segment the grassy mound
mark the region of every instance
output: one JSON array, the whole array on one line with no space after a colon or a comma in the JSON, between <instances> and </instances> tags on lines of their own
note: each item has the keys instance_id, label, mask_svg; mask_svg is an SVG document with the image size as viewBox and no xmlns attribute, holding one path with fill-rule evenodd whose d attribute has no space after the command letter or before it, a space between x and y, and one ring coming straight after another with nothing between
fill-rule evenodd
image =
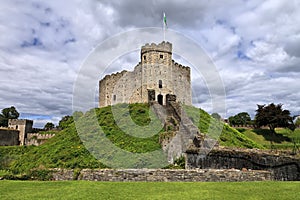
<instances>
[{"instance_id":1,"label":"grassy mound","mask_svg":"<svg viewBox=\"0 0 300 200\"><path fill-rule=\"evenodd\" d=\"M40 169L47 168L104 168L105 166L98 160L93 157L85 147L82 142L83 138L79 138L74 123L71 123L67 128L59 132L52 138L42 145L37 147L33 146L23 147L0 147L0 170L10 170L14 173L21 173L36 168ZM78 123L90 124L96 113L98 122L104 131L105 136L115 145L129 152L138 153L151 152L161 148L159 141L159 135L164 131L157 129L155 134L150 137L143 138L134 136L126 133L137 132L133 126L125 122L121 122L128 116L132 118L134 122L140 126L146 126L153 122L155 127L160 126L160 122L153 120L153 113L149 112L149 108L147 104L133 104L129 105L123 104L118 105L118 112L113 114L112 107L107 107L98 109L92 109L79 119ZM202 133L205 133L212 137L218 138L221 145L226 146L231 146L251 148L264 148L254 142L241 133L214 119L207 113L200 109L192 107L187 107L186 110L189 116L199 127ZM92 125L88 130L84 130L88 133L99 127ZM90 137L96 141L98 139L92 135L87 134L86 137ZM217 132L223 133L218 137ZM113 117L117 115L120 117ZM200 120L198 120L200 114Z\"/></svg>"}]
</instances>

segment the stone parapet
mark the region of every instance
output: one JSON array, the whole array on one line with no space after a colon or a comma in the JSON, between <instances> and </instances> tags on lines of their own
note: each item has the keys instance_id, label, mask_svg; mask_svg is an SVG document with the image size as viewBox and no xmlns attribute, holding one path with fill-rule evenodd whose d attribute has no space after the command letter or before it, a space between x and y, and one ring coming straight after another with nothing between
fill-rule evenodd
<instances>
[{"instance_id":1,"label":"stone parapet","mask_svg":"<svg viewBox=\"0 0 300 200\"><path fill-rule=\"evenodd\" d=\"M142 45L141 52L142 54L150 51L154 51L163 52L172 53L172 44L170 42L166 42L164 41L158 44L153 43L149 44L148 43L143 46Z\"/></svg>"}]
</instances>

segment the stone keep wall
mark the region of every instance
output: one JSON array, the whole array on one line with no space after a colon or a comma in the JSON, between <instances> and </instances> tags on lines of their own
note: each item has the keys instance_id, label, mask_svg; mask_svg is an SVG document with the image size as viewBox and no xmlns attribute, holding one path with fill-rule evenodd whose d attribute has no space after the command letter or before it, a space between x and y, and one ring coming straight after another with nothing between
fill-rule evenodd
<instances>
[{"instance_id":1,"label":"stone keep wall","mask_svg":"<svg viewBox=\"0 0 300 200\"><path fill-rule=\"evenodd\" d=\"M4 129L0 129L0 146L10 146L19 145L19 131L17 130Z\"/></svg>"},{"instance_id":2,"label":"stone keep wall","mask_svg":"<svg viewBox=\"0 0 300 200\"><path fill-rule=\"evenodd\" d=\"M217 169L229 169L233 168L240 169L244 168L248 169L257 170L269 170L273 172L275 180L300 180L300 158L296 158L291 156L283 155L279 155L271 152L258 150L260 151L245 149L238 149L234 150L230 149L213 149L206 157L196 152L191 152L187 151L186 158L186 168L189 169L199 168L202 169L208 168Z\"/></svg>"},{"instance_id":3,"label":"stone keep wall","mask_svg":"<svg viewBox=\"0 0 300 200\"><path fill-rule=\"evenodd\" d=\"M159 169L93 169L84 169L79 172L74 173L74 170L58 169L54 169L52 175L54 180L60 181L63 180L78 180L101 181L107 181L130 182L137 181L166 182L200 182L217 181L221 182L230 181L268 181L273 180L271 172L267 171L243 171L234 169L226 170L207 169L183 170Z\"/></svg>"},{"instance_id":4,"label":"stone keep wall","mask_svg":"<svg viewBox=\"0 0 300 200\"><path fill-rule=\"evenodd\" d=\"M99 83L99 107L102 107L119 103L145 103L149 102L148 95L148 90L155 90L155 101L158 101L158 95L162 95L164 105L165 105L167 93L176 95L178 101L191 106L191 87L190 68L179 64L172 60L172 44L168 42L163 42L157 45L153 43L151 45L147 44L141 48L141 62L136 66L132 72L124 71L114 74L105 76Z\"/></svg>"}]
</instances>

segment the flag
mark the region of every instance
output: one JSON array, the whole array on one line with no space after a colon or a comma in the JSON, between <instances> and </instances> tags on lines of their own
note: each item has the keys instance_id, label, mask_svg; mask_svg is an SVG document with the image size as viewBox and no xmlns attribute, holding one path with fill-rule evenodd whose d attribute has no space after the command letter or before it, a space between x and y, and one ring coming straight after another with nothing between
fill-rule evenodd
<instances>
[{"instance_id":1,"label":"flag","mask_svg":"<svg viewBox=\"0 0 300 200\"><path fill-rule=\"evenodd\" d=\"M163 22L165 27L167 27L167 22L165 12L163 14Z\"/></svg>"}]
</instances>

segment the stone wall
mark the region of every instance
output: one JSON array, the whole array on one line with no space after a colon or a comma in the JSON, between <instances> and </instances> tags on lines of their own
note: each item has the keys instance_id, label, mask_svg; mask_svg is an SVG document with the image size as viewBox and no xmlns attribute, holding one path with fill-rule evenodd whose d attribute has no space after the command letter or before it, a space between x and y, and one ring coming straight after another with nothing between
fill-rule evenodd
<instances>
[{"instance_id":1,"label":"stone wall","mask_svg":"<svg viewBox=\"0 0 300 200\"><path fill-rule=\"evenodd\" d=\"M186 164L186 168L189 169L199 168L202 169L208 168L217 169L231 169L229 168L243 169L243 168L255 170L269 170L273 172L275 180L300 180L300 158L298 158L286 155L281 155L268 151L255 150L247 149L224 149L219 148L212 150L206 157L196 152L191 151L187 151L186 157L187 159Z\"/></svg>"},{"instance_id":2,"label":"stone wall","mask_svg":"<svg viewBox=\"0 0 300 200\"><path fill-rule=\"evenodd\" d=\"M100 181L106 181L129 182L137 181L166 182L203 182L216 181L220 182L231 181L268 181L273 180L271 172L267 171L256 171L254 170L244 171L233 169L226 170L206 169L184 170L158 169L93 169L84 169L80 171L56 169L53 172L53 179L58 181L65 180L77 180Z\"/></svg>"},{"instance_id":3,"label":"stone wall","mask_svg":"<svg viewBox=\"0 0 300 200\"><path fill-rule=\"evenodd\" d=\"M43 134L33 133L29 133L28 132L27 137L25 140L25 145L29 146L30 145L38 146L44 143L49 139L55 136L55 134Z\"/></svg>"},{"instance_id":4,"label":"stone wall","mask_svg":"<svg viewBox=\"0 0 300 200\"><path fill-rule=\"evenodd\" d=\"M0 129L0 146L10 146L19 145L19 131L17 130L4 129Z\"/></svg>"}]
</instances>

